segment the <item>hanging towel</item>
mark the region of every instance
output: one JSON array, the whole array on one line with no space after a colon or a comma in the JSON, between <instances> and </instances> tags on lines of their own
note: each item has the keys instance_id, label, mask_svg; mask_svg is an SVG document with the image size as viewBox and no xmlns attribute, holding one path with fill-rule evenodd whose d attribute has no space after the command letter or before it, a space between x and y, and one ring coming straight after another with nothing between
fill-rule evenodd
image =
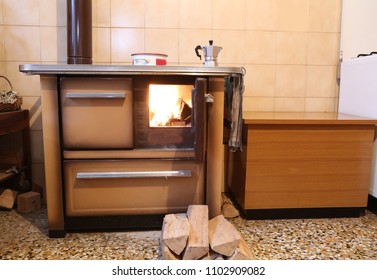
<instances>
[{"instance_id":1,"label":"hanging towel","mask_svg":"<svg viewBox=\"0 0 377 280\"><path fill-rule=\"evenodd\" d=\"M224 88L224 141L228 143L228 145L233 152L237 151L238 149L242 151L242 97L244 89L243 80L243 75L238 75L236 76L229 76L225 77Z\"/></svg>"}]
</instances>

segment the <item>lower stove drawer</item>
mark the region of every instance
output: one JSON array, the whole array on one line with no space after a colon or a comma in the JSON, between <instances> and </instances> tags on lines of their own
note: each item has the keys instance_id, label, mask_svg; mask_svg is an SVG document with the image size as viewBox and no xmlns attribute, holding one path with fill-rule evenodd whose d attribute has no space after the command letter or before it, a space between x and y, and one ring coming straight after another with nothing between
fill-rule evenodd
<instances>
[{"instance_id":1,"label":"lower stove drawer","mask_svg":"<svg viewBox=\"0 0 377 280\"><path fill-rule=\"evenodd\" d=\"M99 160L87 161L73 160L64 162L65 200L65 212L67 216L125 215L152 214L160 214L185 212L189 204L204 204L204 176L203 165L192 161L166 160Z\"/></svg>"}]
</instances>

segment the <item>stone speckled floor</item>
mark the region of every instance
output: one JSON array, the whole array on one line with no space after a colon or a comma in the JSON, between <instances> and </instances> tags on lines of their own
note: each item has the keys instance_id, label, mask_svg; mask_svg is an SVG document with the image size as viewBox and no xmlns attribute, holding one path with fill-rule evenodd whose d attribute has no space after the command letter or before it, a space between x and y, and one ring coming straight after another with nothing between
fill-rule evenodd
<instances>
[{"instance_id":1,"label":"stone speckled floor","mask_svg":"<svg viewBox=\"0 0 377 280\"><path fill-rule=\"evenodd\" d=\"M367 211L365 215L358 218L312 219L270 220L245 220L239 217L230 220L242 234L257 259L268 260L288 259L293 260L299 259L303 260L316 259L328 260L335 259L343 260L350 259L377 260L377 215ZM0 259L9 259L13 260L30 259L42 260L55 259L119 260L160 259L160 254L158 241L161 231L124 232L68 233L65 238L57 239L47 238L47 214L46 207L42 209L30 214L20 214L15 211L0 210Z\"/></svg>"}]
</instances>

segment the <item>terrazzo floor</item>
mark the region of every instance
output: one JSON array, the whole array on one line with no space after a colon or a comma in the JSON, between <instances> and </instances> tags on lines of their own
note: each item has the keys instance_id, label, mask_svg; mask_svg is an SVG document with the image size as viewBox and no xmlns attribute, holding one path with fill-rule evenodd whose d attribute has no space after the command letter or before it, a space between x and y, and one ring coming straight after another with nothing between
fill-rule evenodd
<instances>
[{"instance_id":1,"label":"terrazzo floor","mask_svg":"<svg viewBox=\"0 0 377 280\"><path fill-rule=\"evenodd\" d=\"M243 235L256 259L267 260L298 260L305 260L318 259L327 260L338 259L343 260L350 259L377 260L377 215L367 211L365 215L358 218L312 219L264 220L245 220L240 217L229 219ZM78 259L99 260L121 260L160 259L159 244L160 231L124 232L68 233L65 238L48 238L47 215L46 207L30 214L20 214L15 211L0 210L0 259L7 260L33 259L40 260L53 259L57 260L66 259L74 260Z\"/></svg>"}]
</instances>

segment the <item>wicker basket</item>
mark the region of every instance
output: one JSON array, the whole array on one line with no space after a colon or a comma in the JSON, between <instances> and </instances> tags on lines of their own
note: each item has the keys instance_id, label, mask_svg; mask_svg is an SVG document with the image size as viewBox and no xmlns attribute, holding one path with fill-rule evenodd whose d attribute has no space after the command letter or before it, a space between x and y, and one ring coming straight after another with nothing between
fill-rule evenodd
<instances>
[{"instance_id":1,"label":"wicker basket","mask_svg":"<svg viewBox=\"0 0 377 280\"><path fill-rule=\"evenodd\" d=\"M10 87L10 91L6 92L7 93L14 93L16 96L16 101L13 103L5 103L0 101L0 112L16 111L21 109L22 101L22 97L18 96L18 94L17 93L13 91L13 88L11 83L9 80L9 79L4 76L0 75L0 79L1 78L5 79L8 83ZM5 92L4 90L3 92Z\"/></svg>"}]
</instances>

